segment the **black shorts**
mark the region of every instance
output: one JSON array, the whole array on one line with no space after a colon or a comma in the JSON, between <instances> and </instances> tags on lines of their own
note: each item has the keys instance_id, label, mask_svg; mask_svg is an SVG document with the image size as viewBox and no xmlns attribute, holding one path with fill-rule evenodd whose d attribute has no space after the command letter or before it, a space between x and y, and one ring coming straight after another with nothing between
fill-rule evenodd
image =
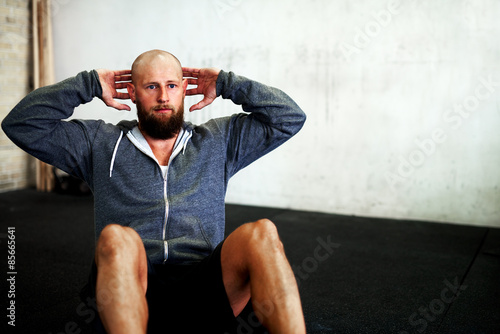
<instances>
[{"instance_id":1,"label":"black shorts","mask_svg":"<svg viewBox=\"0 0 500 334\"><path fill-rule=\"evenodd\" d=\"M213 253L199 263L191 265L152 265L148 258L148 286L146 295L149 311L148 333L166 332L171 333L223 333L235 328L237 322L232 312L223 283L220 257L221 255L222 241L216 248ZM97 268L94 261L88 283L82 291L82 299L95 298L95 290L97 274ZM97 315L94 327L97 332L103 331L102 324Z\"/></svg>"}]
</instances>

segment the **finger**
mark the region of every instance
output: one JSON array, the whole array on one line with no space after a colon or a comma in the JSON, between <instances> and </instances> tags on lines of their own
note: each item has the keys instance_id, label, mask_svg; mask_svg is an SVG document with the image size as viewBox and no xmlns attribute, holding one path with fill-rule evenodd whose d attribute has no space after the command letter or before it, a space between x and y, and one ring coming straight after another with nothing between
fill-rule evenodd
<instances>
[{"instance_id":1,"label":"finger","mask_svg":"<svg viewBox=\"0 0 500 334\"><path fill-rule=\"evenodd\" d=\"M115 97L115 98L120 99L129 99L130 97L128 93L123 93L117 92L116 96Z\"/></svg>"},{"instance_id":2,"label":"finger","mask_svg":"<svg viewBox=\"0 0 500 334\"><path fill-rule=\"evenodd\" d=\"M118 102L113 100L108 103L108 106L112 107L118 110L125 110L129 111L131 110L130 106L129 106L125 104L118 103Z\"/></svg>"},{"instance_id":3,"label":"finger","mask_svg":"<svg viewBox=\"0 0 500 334\"><path fill-rule=\"evenodd\" d=\"M123 82L119 82L121 83L116 83L115 85L115 89L123 89L127 88L127 84L129 83Z\"/></svg>"},{"instance_id":4,"label":"finger","mask_svg":"<svg viewBox=\"0 0 500 334\"><path fill-rule=\"evenodd\" d=\"M115 84L115 89L122 89L127 88L127 83L125 82L118 82L116 83Z\"/></svg>"},{"instance_id":5,"label":"finger","mask_svg":"<svg viewBox=\"0 0 500 334\"><path fill-rule=\"evenodd\" d=\"M199 110L203 107L200 107L200 103L198 103L190 107L189 111L192 112L196 110Z\"/></svg>"},{"instance_id":6,"label":"finger","mask_svg":"<svg viewBox=\"0 0 500 334\"><path fill-rule=\"evenodd\" d=\"M183 73L183 78L186 79L192 79L196 80L198 79L198 75L197 75L190 73Z\"/></svg>"},{"instance_id":7,"label":"finger","mask_svg":"<svg viewBox=\"0 0 500 334\"><path fill-rule=\"evenodd\" d=\"M200 69L196 68L193 68L183 67L183 75L186 77L194 77L194 78L198 77Z\"/></svg>"},{"instance_id":8,"label":"finger","mask_svg":"<svg viewBox=\"0 0 500 334\"><path fill-rule=\"evenodd\" d=\"M186 91L186 95L190 96L193 95L198 95L203 93L198 89L200 88L193 88L191 89L187 89Z\"/></svg>"},{"instance_id":9,"label":"finger","mask_svg":"<svg viewBox=\"0 0 500 334\"><path fill-rule=\"evenodd\" d=\"M121 110L127 111L131 111L131 110L130 106L129 106L125 104L119 104L116 108L116 109Z\"/></svg>"},{"instance_id":10,"label":"finger","mask_svg":"<svg viewBox=\"0 0 500 334\"><path fill-rule=\"evenodd\" d=\"M113 104L108 104L108 106L118 110L125 110L129 111L131 110L129 106L124 104L116 103L111 103Z\"/></svg>"},{"instance_id":11,"label":"finger","mask_svg":"<svg viewBox=\"0 0 500 334\"><path fill-rule=\"evenodd\" d=\"M201 71L200 70L199 68L187 67L182 67L183 72L193 73L197 73Z\"/></svg>"},{"instance_id":12,"label":"finger","mask_svg":"<svg viewBox=\"0 0 500 334\"><path fill-rule=\"evenodd\" d=\"M115 76L115 82L130 82L131 80L131 75L123 75L119 76Z\"/></svg>"},{"instance_id":13,"label":"finger","mask_svg":"<svg viewBox=\"0 0 500 334\"><path fill-rule=\"evenodd\" d=\"M126 75L131 74L131 70L129 69L125 70L123 70L113 71L114 75L117 76Z\"/></svg>"},{"instance_id":14,"label":"finger","mask_svg":"<svg viewBox=\"0 0 500 334\"><path fill-rule=\"evenodd\" d=\"M188 83L188 84L193 85L198 85L198 79L187 79Z\"/></svg>"},{"instance_id":15,"label":"finger","mask_svg":"<svg viewBox=\"0 0 500 334\"><path fill-rule=\"evenodd\" d=\"M203 100L194 105L190 107L189 111L191 112L195 110L200 110L213 102L214 99L206 98L203 99Z\"/></svg>"}]
</instances>

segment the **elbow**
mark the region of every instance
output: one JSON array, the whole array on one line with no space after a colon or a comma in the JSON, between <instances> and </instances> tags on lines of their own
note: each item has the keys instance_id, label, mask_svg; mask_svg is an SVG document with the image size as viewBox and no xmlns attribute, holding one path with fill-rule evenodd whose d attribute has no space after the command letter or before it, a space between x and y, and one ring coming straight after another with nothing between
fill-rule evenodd
<instances>
[{"instance_id":1,"label":"elbow","mask_svg":"<svg viewBox=\"0 0 500 334\"><path fill-rule=\"evenodd\" d=\"M304 125L306 121L307 117L305 113L302 109L298 108L297 111L295 122L296 126L296 133L301 130Z\"/></svg>"},{"instance_id":2,"label":"elbow","mask_svg":"<svg viewBox=\"0 0 500 334\"><path fill-rule=\"evenodd\" d=\"M9 133L10 127L8 116L2 120L1 125L2 131L9 137L10 137Z\"/></svg>"},{"instance_id":3,"label":"elbow","mask_svg":"<svg viewBox=\"0 0 500 334\"><path fill-rule=\"evenodd\" d=\"M1 124L1 128L4 133L9 139L15 143L17 143L17 142L16 138L19 137L19 131L18 122L16 122L15 118L10 114L9 114L2 120Z\"/></svg>"},{"instance_id":4,"label":"elbow","mask_svg":"<svg viewBox=\"0 0 500 334\"><path fill-rule=\"evenodd\" d=\"M287 138L290 138L297 134L302 128L304 125L307 117L305 113L299 108L297 108L294 113L289 115L288 119L282 124L284 125L281 129L281 131L285 134Z\"/></svg>"},{"instance_id":5,"label":"elbow","mask_svg":"<svg viewBox=\"0 0 500 334\"><path fill-rule=\"evenodd\" d=\"M12 113L10 113L2 120L1 125L2 130L8 138L12 139L12 138L15 134L16 122L15 117L13 117Z\"/></svg>"},{"instance_id":6,"label":"elbow","mask_svg":"<svg viewBox=\"0 0 500 334\"><path fill-rule=\"evenodd\" d=\"M301 127L305 124L305 123L307 119L307 115L305 113L302 109L300 109L300 113L301 113L299 117L300 118L300 122L299 120Z\"/></svg>"},{"instance_id":7,"label":"elbow","mask_svg":"<svg viewBox=\"0 0 500 334\"><path fill-rule=\"evenodd\" d=\"M297 131L301 129L305 123L307 118L306 114L303 110L296 102L292 101L291 100L291 104L289 106L289 115L291 116L291 120L295 125L298 128Z\"/></svg>"}]
</instances>

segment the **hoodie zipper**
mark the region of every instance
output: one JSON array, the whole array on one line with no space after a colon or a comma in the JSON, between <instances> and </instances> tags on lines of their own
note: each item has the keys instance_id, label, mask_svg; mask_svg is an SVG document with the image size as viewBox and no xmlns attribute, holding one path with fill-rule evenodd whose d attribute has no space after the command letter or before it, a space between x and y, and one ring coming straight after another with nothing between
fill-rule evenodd
<instances>
[{"instance_id":1,"label":"hoodie zipper","mask_svg":"<svg viewBox=\"0 0 500 334\"><path fill-rule=\"evenodd\" d=\"M167 194L167 182L168 170L170 163L170 161L166 171L163 180L164 178L164 191L165 211L164 224L163 229L163 233L162 237L164 244L164 259L163 263L167 262L168 256L168 243L166 239L166 230L168 217L169 209L169 204Z\"/></svg>"},{"instance_id":2,"label":"hoodie zipper","mask_svg":"<svg viewBox=\"0 0 500 334\"><path fill-rule=\"evenodd\" d=\"M175 147L170 157L168 163L164 177L164 189L165 211L165 215L163 231L163 238L165 251L164 255L164 259L163 263L166 263L168 256L168 242L166 239L166 235L167 225L169 213L169 207L167 187L168 172L172 162L175 157L180 153L184 153L186 149L186 144L188 140L192 137L192 133L189 133L181 138L181 144Z\"/></svg>"},{"instance_id":3,"label":"hoodie zipper","mask_svg":"<svg viewBox=\"0 0 500 334\"><path fill-rule=\"evenodd\" d=\"M166 235L167 225L169 213L169 205L167 193L167 187L168 171L171 163L174 158L182 151L183 155L185 151L187 143L192 136L192 132L191 131L187 132L184 132L182 136L178 146L175 147L169 159L165 175L163 175L163 171L161 170L161 166L156 158L151 152L146 151L143 147L137 140L132 133L127 133L127 136L136 147L142 152L153 159L159 167L163 177L163 191L165 206L165 211L164 222L163 226L162 237L164 244L164 259L163 263L166 263L168 256L168 242L166 239Z\"/></svg>"}]
</instances>

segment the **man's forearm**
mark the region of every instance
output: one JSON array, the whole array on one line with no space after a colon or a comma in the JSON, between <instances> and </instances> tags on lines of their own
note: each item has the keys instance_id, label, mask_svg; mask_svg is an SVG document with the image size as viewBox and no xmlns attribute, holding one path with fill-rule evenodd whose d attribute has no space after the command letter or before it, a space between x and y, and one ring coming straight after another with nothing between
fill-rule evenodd
<instances>
[{"instance_id":1,"label":"man's forearm","mask_svg":"<svg viewBox=\"0 0 500 334\"><path fill-rule=\"evenodd\" d=\"M17 145L30 153L37 148L40 142L45 140L48 135L54 135L54 131L62 120L68 118L73 114L74 108L81 104L89 102L96 96L101 95L101 89L96 71L90 72L81 72L76 77L70 78L56 84L40 88L30 93L22 100L15 107L2 122L2 129L11 140Z\"/></svg>"},{"instance_id":2,"label":"man's forearm","mask_svg":"<svg viewBox=\"0 0 500 334\"><path fill-rule=\"evenodd\" d=\"M40 88L32 92L22 100L17 105L2 122L2 127L7 136L19 147L40 160L57 167L73 175L83 178L85 168L88 168L88 159L91 146L91 140L100 123L96 121L86 121L85 126L83 122L63 121L73 114L74 108L79 105L90 101L100 94L100 86L97 73L93 72L83 72L74 77L53 85Z\"/></svg>"},{"instance_id":3,"label":"man's forearm","mask_svg":"<svg viewBox=\"0 0 500 334\"><path fill-rule=\"evenodd\" d=\"M228 159L227 163L228 175L232 175L257 159L275 149L296 134L302 127L306 119L305 113L301 109L290 97L280 90L248 79L234 74L221 71L217 83L217 94L237 104L242 105L244 111L250 113L233 115L227 123L227 119L214 120L218 123L219 129L223 129L224 134L227 139Z\"/></svg>"},{"instance_id":4,"label":"man's forearm","mask_svg":"<svg viewBox=\"0 0 500 334\"><path fill-rule=\"evenodd\" d=\"M289 96L279 89L265 85L230 72L220 72L217 82L217 95L225 99L230 99L234 104L242 105L244 112L254 113L259 120L280 131L284 131L291 137L301 129L306 119L306 115L301 109Z\"/></svg>"}]
</instances>

